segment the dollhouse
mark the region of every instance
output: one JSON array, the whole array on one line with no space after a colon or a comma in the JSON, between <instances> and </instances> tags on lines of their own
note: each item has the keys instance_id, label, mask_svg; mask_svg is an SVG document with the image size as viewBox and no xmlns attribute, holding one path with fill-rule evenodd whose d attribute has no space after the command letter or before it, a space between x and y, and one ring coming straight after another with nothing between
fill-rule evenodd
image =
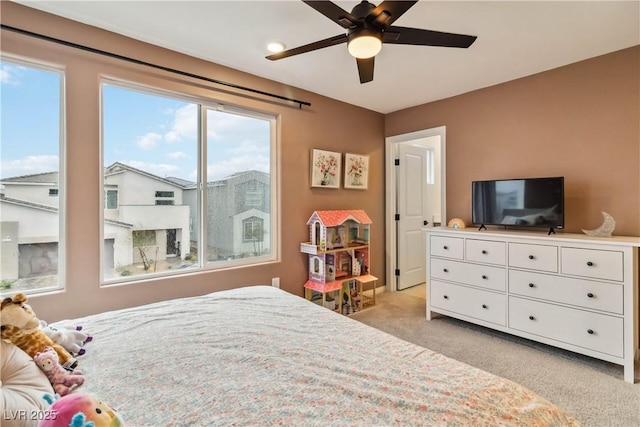
<instances>
[{"instance_id":1,"label":"dollhouse","mask_svg":"<svg viewBox=\"0 0 640 427\"><path fill-rule=\"evenodd\" d=\"M307 222L309 229L309 242L301 243L301 252L308 254L308 280L304 285L306 297L310 300L313 291L322 294L322 304L326 306L326 294L336 293L339 301L338 309L342 310L343 302L343 295L347 296L347 304L353 309L359 305L361 309L365 304L363 300L367 299L368 306L375 304L375 277L370 275L369 254L369 227L372 222L364 210L326 210L314 212ZM373 299L364 298L362 294L362 283L373 283Z\"/></svg>"}]
</instances>

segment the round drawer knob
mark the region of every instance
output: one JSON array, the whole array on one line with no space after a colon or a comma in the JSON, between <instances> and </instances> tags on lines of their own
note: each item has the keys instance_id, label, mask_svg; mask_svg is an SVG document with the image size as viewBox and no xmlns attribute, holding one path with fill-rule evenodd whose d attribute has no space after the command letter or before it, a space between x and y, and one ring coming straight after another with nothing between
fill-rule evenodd
<instances>
[{"instance_id":1,"label":"round drawer knob","mask_svg":"<svg viewBox=\"0 0 640 427\"><path fill-rule=\"evenodd\" d=\"M446 295L443 296L444 299L448 299L449 297Z\"/></svg>"},{"instance_id":2,"label":"round drawer knob","mask_svg":"<svg viewBox=\"0 0 640 427\"><path fill-rule=\"evenodd\" d=\"M482 307L483 309L487 309L488 308L486 304L483 304Z\"/></svg>"},{"instance_id":3,"label":"round drawer knob","mask_svg":"<svg viewBox=\"0 0 640 427\"><path fill-rule=\"evenodd\" d=\"M588 267L589 265L590 267L594 265L594 263L590 261L589 261L586 263Z\"/></svg>"},{"instance_id":4,"label":"round drawer knob","mask_svg":"<svg viewBox=\"0 0 640 427\"><path fill-rule=\"evenodd\" d=\"M446 246L443 246L444 251L445 250L448 250L448 246L444 245Z\"/></svg>"},{"instance_id":5,"label":"round drawer knob","mask_svg":"<svg viewBox=\"0 0 640 427\"><path fill-rule=\"evenodd\" d=\"M482 275L482 279L486 280L488 277L486 275Z\"/></svg>"},{"instance_id":6,"label":"round drawer knob","mask_svg":"<svg viewBox=\"0 0 640 427\"><path fill-rule=\"evenodd\" d=\"M533 316L529 316L530 321L531 320L535 320L535 317Z\"/></svg>"},{"instance_id":7,"label":"round drawer knob","mask_svg":"<svg viewBox=\"0 0 640 427\"><path fill-rule=\"evenodd\" d=\"M534 283L530 283L527 285L531 288L534 288L535 286L535 284Z\"/></svg>"},{"instance_id":8,"label":"round drawer knob","mask_svg":"<svg viewBox=\"0 0 640 427\"><path fill-rule=\"evenodd\" d=\"M446 274L448 271L448 269L444 268L443 270Z\"/></svg>"},{"instance_id":9,"label":"round drawer knob","mask_svg":"<svg viewBox=\"0 0 640 427\"><path fill-rule=\"evenodd\" d=\"M587 333L591 335L595 333L594 332L592 329L588 329L587 332Z\"/></svg>"},{"instance_id":10,"label":"round drawer knob","mask_svg":"<svg viewBox=\"0 0 640 427\"><path fill-rule=\"evenodd\" d=\"M483 254L487 254L487 251L486 250L482 250L481 253Z\"/></svg>"},{"instance_id":11,"label":"round drawer knob","mask_svg":"<svg viewBox=\"0 0 640 427\"><path fill-rule=\"evenodd\" d=\"M593 293L589 293L586 295L590 298L593 298L594 296L594 294Z\"/></svg>"},{"instance_id":12,"label":"round drawer knob","mask_svg":"<svg viewBox=\"0 0 640 427\"><path fill-rule=\"evenodd\" d=\"M527 257L531 260L533 260L535 258L534 255L530 255Z\"/></svg>"}]
</instances>

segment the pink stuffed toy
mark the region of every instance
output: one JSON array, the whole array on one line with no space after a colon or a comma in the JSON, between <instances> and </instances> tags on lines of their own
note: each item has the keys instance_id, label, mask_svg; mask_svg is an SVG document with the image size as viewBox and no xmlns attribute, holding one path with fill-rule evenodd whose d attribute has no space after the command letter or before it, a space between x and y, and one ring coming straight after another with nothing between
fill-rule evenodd
<instances>
[{"instance_id":1,"label":"pink stuffed toy","mask_svg":"<svg viewBox=\"0 0 640 427\"><path fill-rule=\"evenodd\" d=\"M65 396L75 387L83 385L85 378L82 372L77 370L68 371L60 365L58 356L55 350L48 346L44 351L38 353L33 357L36 363L46 375L51 383L55 392L61 396Z\"/></svg>"}]
</instances>

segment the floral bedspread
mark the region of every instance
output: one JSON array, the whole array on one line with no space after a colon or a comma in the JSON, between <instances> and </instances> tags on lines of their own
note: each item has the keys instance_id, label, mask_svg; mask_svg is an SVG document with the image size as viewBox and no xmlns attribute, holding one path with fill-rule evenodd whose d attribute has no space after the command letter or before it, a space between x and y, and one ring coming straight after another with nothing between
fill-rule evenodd
<instances>
[{"instance_id":1,"label":"floral bedspread","mask_svg":"<svg viewBox=\"0 0 640 427\"><path fill-rule=\"evenodd\" d=\"M519 385L407 342L275 288L264 286L253 286L110 312L56 323L60 325L80 325L95 338L85 346L88 352L79 358L79 368L85 372L87 380L80 390L92 393L115 408L130 427L238 425L243 426L454 426L570 426L579 424L549 402Z\"/></svg>"}]
</instances>

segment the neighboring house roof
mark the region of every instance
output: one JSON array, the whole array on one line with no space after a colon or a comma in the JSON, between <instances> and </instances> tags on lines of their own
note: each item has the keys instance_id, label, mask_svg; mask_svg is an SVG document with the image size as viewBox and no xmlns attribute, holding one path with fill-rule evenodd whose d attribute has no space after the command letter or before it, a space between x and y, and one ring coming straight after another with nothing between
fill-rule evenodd
<instances>
[{"instance_id":1,"label":"neighboring house roof","mask_svg":"<svg viewBox=\"0 0 640 427\"><path fill-rule=\"evenodd\" d=\"M124 222L108 219L104 219L105 223L109 223L110 224L124 227L131 228L135 225L127 223Z\"/></svg>"},{"instance_id":2,"label":"neighboring house roof","mask_svg":"<svg viewBox=\"0 0 640 427\"><path fill-rule=\"evenodd\" d=\"M185 188L195 188L196 186L196 182L191 181L176 177L166 177L165 179L168 181L174 182L175 184Z\"/></svg>"},{"instance_id":3,"label":"neighboring house roof","mask_svg":"<svg viewBox=\"0 0 640 427\"><path fill-rule=\"evenodd\" d=\"M36 203L31 202L7 197L3 195L0 195L0 202L12 204L39 210L42 210L52 212L58 212L58 208L52 206Z\"/></svg>"},{"instance_id":4,"label":"neighboring house roof","mask_svg":"<svg viewBox=\"0 0 640 427\"><path fill-rule=\"evenodd\" d=\"M329 227L339 226L349 220L352 220L361 224L371 224L372 222L364 210L325 210L321 211L315 211L307 222L307 225L311 225L318 219L324 226Z\"/></svg>"},{"instance_id":5,"label":"neighboring house roof","mask_svg":"<svg viewBox=\"0 0 640 427\"><path fill-rule=\"evenodd\" d=\"M40 204L17 199L7 197L3 195L0 195L0 203L7 203L28 208L33 209L51 212L57 213L59 210L57 207ZM133 224L113 220L105 219L105 222L115 225L127 227L133 227Z\"/></svg>"},{"instance_id":6,"label":"neighboring house roof","mask_svg":"<svg viewBox=\"0 0 640 427\"><path fill-rule=\"evenodd\" d=\"M0 182L4 184L21 183L32 183L51 184L58 185L59 172L43 172L45 173L32 174L6 178L1 179Z\"/></svg>"},{"instance_id":7,"label":"neighboring house roof","mask_svg":"<svg viewBox=\"0 0 640 427\"><path fill-rule=\"evenodd\" d=\"M188 187L192 187L194 183L184 180L180 180L181 181L190 183L187 185L183 185L182 183L176 182L180 179L174 178L163 178L159 176L153 174L119 162L116 162L106 168L105 169L105 177L128 171L132 172L149 177L149 178L164 182L170 185L184 189Z\"/></svg>"},{"instance_id":8,"label":"neighboring house roof","mask_svg":"<svg viewBox=\"0 0 640 427\"><path fill-rule=\"evenodd\" d=\"M247 171L237 172L230 175L224 178L217 180L208 182L207 185L210 186L226 185L228 183L232 181L238 181L243 179L260 178L266 180L268 179L269 175L268 173L256 170L249 170Z\"/></svg>"},{"instance_id":9,"label":"neighboring house roof","mask_svg":"<svg viewBox=\"0 0 640 427\"><path fill-rule=\"evenodd\" d=\"M183 189L191 189L196 187L196 182L176 177L162 177L133 167L120 162L115 162L104 169L104 177L128 171L140 174L156 180L158 180ZM1 180L0 183L4 184L21 183L31 184L38 183L45 183L58 185L59 172L46 172L43 173L6 178ZM252 170L233 173L234 174L219 180L209 182L207 185L211 186L220 185L225 185L230 181L235 181L252 176L266 178L270 175L262 171Z\"/></svg>"}]
</instances>

